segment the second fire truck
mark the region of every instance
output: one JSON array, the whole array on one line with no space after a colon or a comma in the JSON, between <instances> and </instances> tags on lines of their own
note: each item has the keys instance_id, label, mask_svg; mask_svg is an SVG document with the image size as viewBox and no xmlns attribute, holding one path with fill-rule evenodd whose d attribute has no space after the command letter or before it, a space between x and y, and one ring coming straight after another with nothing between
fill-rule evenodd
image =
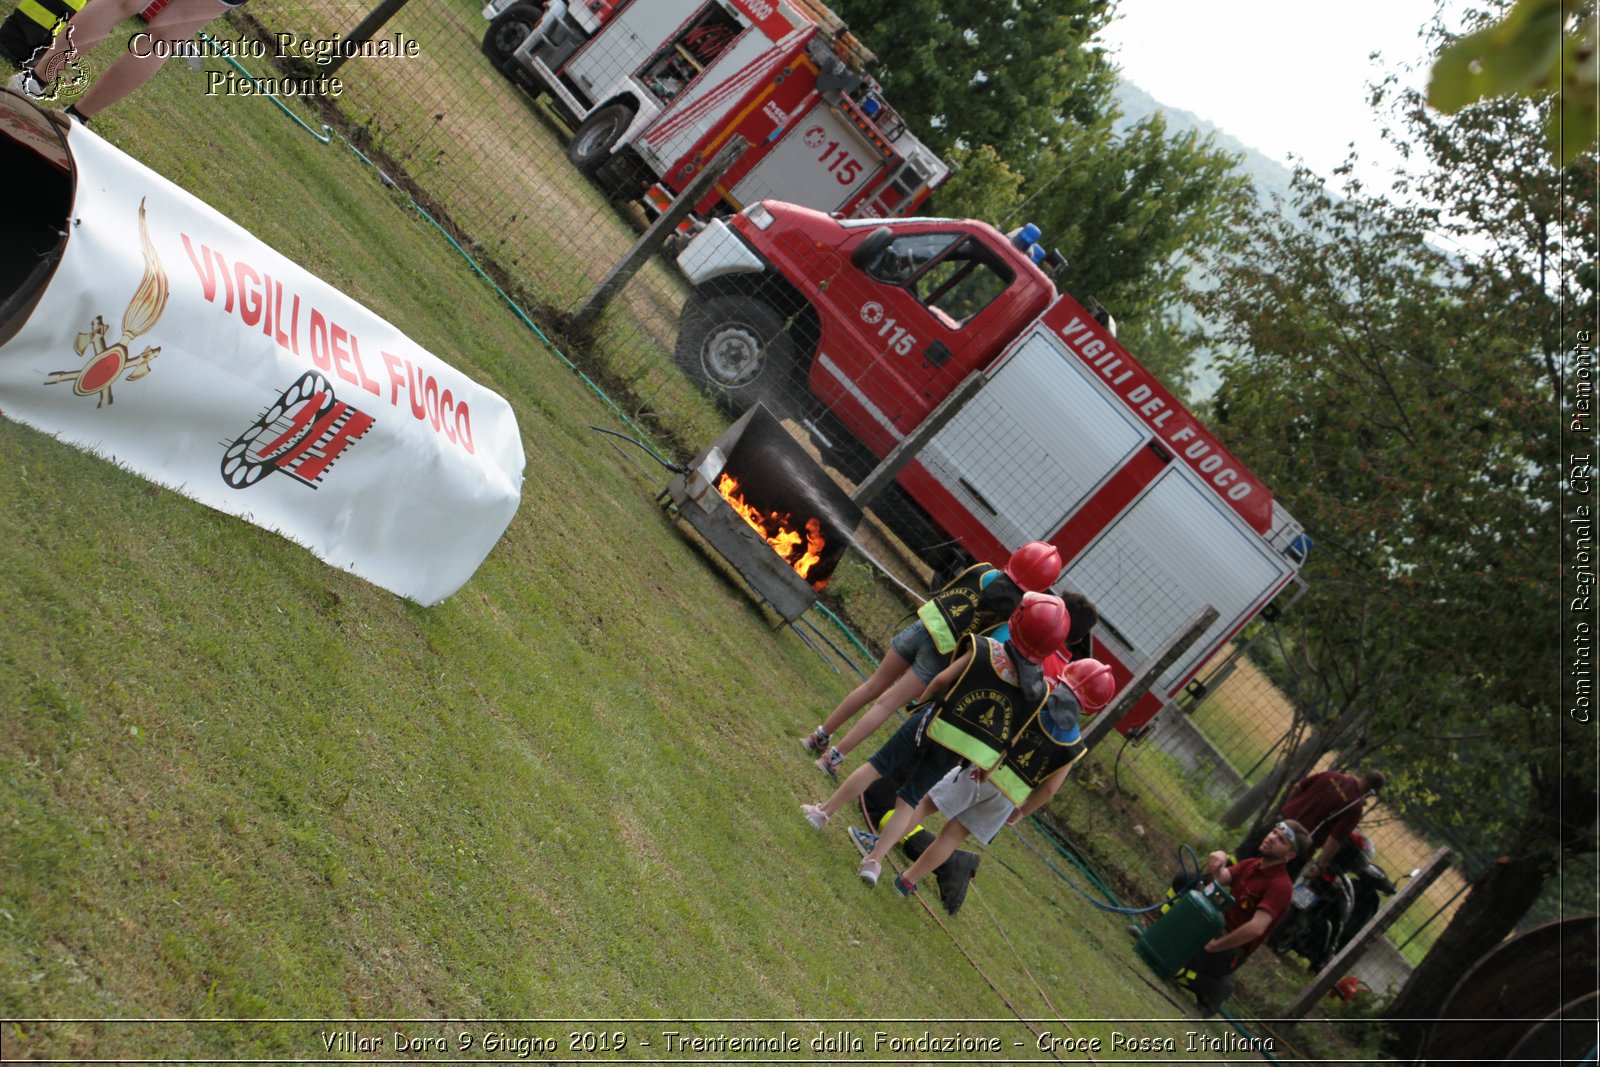
<instances>
[{"instance_id":1,"label":"second fire truck","mask_svg":"<svg viewBox=\"0 0 1600 1067\"><path fill-rule=\"evenodd\" d=\"M948 175L948 167L911 132L865 69L872 56L819 0L493 0L483 11L491 21L482 49L502 72L533 95L545 94L576 127L567 152L571 163L614 195L625 195L659 211L736 134L751 146L695 209L701 218L772 197L848 217L891 217L911 214Z\"/></svg>"}]
</instances>

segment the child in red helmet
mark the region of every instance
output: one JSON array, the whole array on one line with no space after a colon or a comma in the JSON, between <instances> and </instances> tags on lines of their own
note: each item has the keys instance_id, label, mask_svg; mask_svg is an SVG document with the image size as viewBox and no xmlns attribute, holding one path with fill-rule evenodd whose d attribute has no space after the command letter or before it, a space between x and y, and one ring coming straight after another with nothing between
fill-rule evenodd
<instances>
[{"instance_id":1,"label":"child in red helmet","mask_svg":"<svg viewBox=\"0 0 1600 1067\"><path fill-rule=\"evenodd\" d=\"M959 656L927 684L919 699L927 705L910 719L821 805L803 805L802 811L814 828L822 829L842 806L858 797L872 782L904 764L912 769L897 795L896 809L858 871L863 881L875 886L887 850L914 824L910 816L928 790L963 758L963 750L1001 740L1011 722L1023 722L1037 715L1051 692L1039 664L1065 640L1072 622L1063 600L1049 594L1027 593L1009 619L1009 638L1004 642L974 634L966 635Z\"/></svg>"},{"instance_id":2,"label":"child in red helmet","mask_svg":"<svg viewBox=\"0 0 1600 1067\"><path fill-rule=\"evenodd\" d=\"M819 726L800 740L805 751L816 754L817 767L835 778L845 756L879 729L893 711L909 703L947 663L963 636L980 632L1011 615L1025 592L1043 592L1059 576L1062 566L1058 550L1045 542L1031 542L1016 550L1002 572L987 564L974 564L918 608L918 620L894 636L890 649L871 676L844 698ZM872 706L842 740L830 745L831 737L868 704Z\"/></svg>"},{"instance_id":3,"label":"child in red helmet","mask_svg":"<svg viewBox=\"0 0 1600 1067\"><path fill-rule=\"evenodd\" d=\"M910 896L922 875L938 868L969 835L988 845L1003 826L1015 824L1047 803L1058 791L1078 759L1087 753L1078 726L1080 718L1097 712L1108 703L1116 690L1109 666L1092 659L1069 661L1054 653L1044 663L1044 674L1054 686L1036 721L1022 724L1011 736L994 769L958 767L933 786L913 811L913 818L921 821L937 809L947 820L935 840L894 883L901 895ZM1008 772L1005 766L1023 752L1032 752L1029 762L1044 757L1035 774Z\"/></svg>"}]
</instances>

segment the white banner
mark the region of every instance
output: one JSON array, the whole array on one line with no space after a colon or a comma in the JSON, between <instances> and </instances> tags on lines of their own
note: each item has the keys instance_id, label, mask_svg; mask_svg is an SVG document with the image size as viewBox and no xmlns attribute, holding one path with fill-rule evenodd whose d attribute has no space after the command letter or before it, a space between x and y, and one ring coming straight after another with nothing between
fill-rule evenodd
<instances>
[{"instance_id":1,"label":"white banner","mask_svg":"<svg viewBox=\"0 0 1600 1067\"><path fill-rule=\"evenodd\" d=\"M23 328L0 349L0 411L215 508L282 534L334 565L424 604L438 603L465 583L507 527L518 505L525 455L509 403L415 344L385 320L272 250L221 214L120 152L84 127L73 125L68 140L78 179L63 258ZM0 105L13 110L17 98L6 93Z\"/></svg>"}]
</instances>

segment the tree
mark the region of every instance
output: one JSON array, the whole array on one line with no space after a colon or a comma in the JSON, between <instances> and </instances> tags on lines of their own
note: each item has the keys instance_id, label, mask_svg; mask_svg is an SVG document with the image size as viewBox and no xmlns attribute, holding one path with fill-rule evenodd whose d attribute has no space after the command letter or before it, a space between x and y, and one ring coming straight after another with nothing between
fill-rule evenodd
<instances>
[{"instance_id":1,"label":"tree","mask_svg":"<svg viewBox=\"0 0 1600 1067\"><path fill-rule=\"evenodd\" d=\"M1600 84L1600 23L1592 4L1579 0L1519 0L1499 18L1442 47L1432 70L1428 91L1429 104L1447 115L1488 97L1516 94L1535 98L1550 97L1545 137L1555 164L1567 165L1593 146L1600 131L1600 111L1597 107L1597 88Z\"/></svg>"},{"instance_id":2,"label":"tree","mask_svg":"<svg viewBox=\"0 0 1600 1067\"><path fill-rule=\"evenodd\" d=\"M1238 159L1191 131L1173 136L1160 113L1142 120L1120 136L1112 133L1110 113L1101 121L1053 144L1033 173L1044 177L1023 185L1026 200L1013 217L1037 223L1070 264L1060 281L1075 297L1098 300L1118 318L1122 342L1170 388L1182 395L1192 375L1195 341L1180 324L1179 311L1189 296L1186 281L1196 257L1230 239L1255 205L1248 179L1235 168Z\"/></svg>"},{"instance_id":3,"label":"tree","mask_svg":"<svg viewBox=\"0 0 1600 1067\"><path fill-rule=\"evenodd\" d=\"M1337 199L1308 174L1297 176L1295 205L1259 221L1216 264L1220 284L1203 304L1228 350L1215 412L1217 431L1275 487L1316 541L1305 571L1311 590L1283 624L1282 657L1301 718L1300 743L1282 770L1285 784L1329 752L1372 753L1390 774L1389 802L1494 842L1505 859L1481 875L1390 1011L1394 1019L1432 1017L1462 971L1515 927L1562 864L1592 851L1596 779L1594 739L1563 713L1560 637L1563 449L1561 384L1571 368L1575 323L1594 328L1594 276L1579 267L1594 256L1593 158L1561 171L1545 162L1538 110L1524 100L1494 100L1444 119L1386 85L1374 94L1378 103L1391 102L1424 171L1401 175L1392 198L1373 197L1351 180ZM1402 1027L1395 1034L1395 1052L1412 1054L1421 1035Z\"/></svg>"},{"instance_id":4,"label":"tree","mask_svg":"<svg viewBox=\"0 0 1600 1067\"><path fill-rule=\"evenodd\" d=\"M1168 386L1182 395L1191 373L1193 344L1178 320L1188 265L1203 249L1223 239L1250 205L1246 179L1234 170L1236 159L1193 133L1172 136L1161 116L1146 119L1121 135L1115 133L1114 71L1092 38L1109 20L1108 0L953 0L842 0L834 6L880 60L874 73L921 138L952 164L952 176L932 201L939 214L977 217L1008 230L1032 220L1043 229L1045 245L1062 251L1070 266L1059 282L1080 300L1098 300L1116 315L1124 341Z\"/></svg>"},{"instance_id":5,"label":"tree","mask_svg":"<svg viewBox=\"0 0 1600 1067\"><path fill-rule=\"evenodd\" d=\"M1061 124L1090 125L1106 112L1115 74L1093 38L1110 19L1106 0L843 0L833 6L879 59L874 73L896 106L928 146L943 156L960 146L991 145L1012 168L1026 168Z\"/></svg>"}]
</instances>

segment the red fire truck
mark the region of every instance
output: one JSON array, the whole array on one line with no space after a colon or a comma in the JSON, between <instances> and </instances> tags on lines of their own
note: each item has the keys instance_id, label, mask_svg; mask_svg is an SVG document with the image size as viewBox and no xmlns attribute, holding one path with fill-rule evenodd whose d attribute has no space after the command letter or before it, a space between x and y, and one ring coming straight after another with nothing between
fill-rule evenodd
<instances>
[{"instance_id":1,"label":"red fire truck","mask_svg":"<svg viewBox=\"0 0 1600 1067\"><path fill-rule=\"evenodd\" d=\"M1039 248L1034 226L1008 236L981 222L943 219L843 220L793 205L765 202L708 225L678 258L693 287L681 317L675 357L686 373L712 387L735 409L756 400L804 422L828 462L858 481L976 372L976 391L919 451L875 510L937 572L976 559L1000 563L1022 542L1049 540L1068 562L1061 583L1092 598L1101 614L1096 651L1126 678L1208 603L1221 617L1161 679L1121 727L1138 727L1191 682L1203 664L1269 604L1276 612L1304 588L1297 574L1310 543L1303 530L1260 481L1084 307L1058 289L1042 267L1062 264Z\"/></svg>"},{"instance_id":2,"label":"red fire truck","mask_svg":"<svg viewBox=\"0 0 1600 1067\"><path fill-rule=\"evenodd\" d=\"M732 209L767 198L781 199L852 217L906 215L948 176L948 168L910 132L864 68L872 57L819 0L493 0L483 11L491 21L482 49L502 72L535 96L544 92L576 127L567 152L572 163L614 195L627 195L659 211L730 138L740 134L751 146L696 209L703 218L725 202Z\"/></svg>"}]
</instances>

